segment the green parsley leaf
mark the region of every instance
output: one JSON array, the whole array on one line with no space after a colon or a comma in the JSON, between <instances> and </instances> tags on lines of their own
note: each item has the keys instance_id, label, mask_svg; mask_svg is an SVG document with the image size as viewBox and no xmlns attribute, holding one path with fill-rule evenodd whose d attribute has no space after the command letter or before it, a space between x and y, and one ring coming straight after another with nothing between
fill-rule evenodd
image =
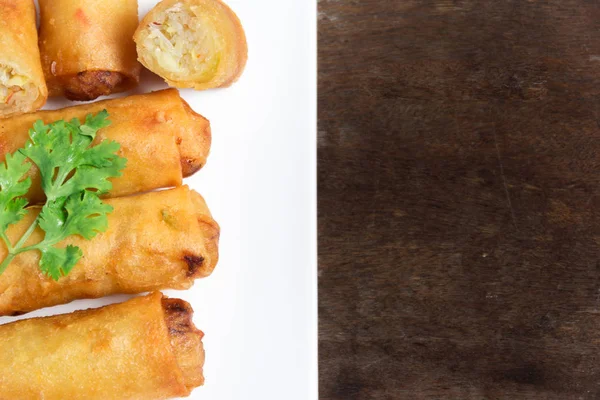
<instances>
[{"instance_id":1,"label":"green parsley leaf","mask_svg":"<svg viewBox=\"0 0 600 400\"><path fill-rule=\"evenodd\" d=\"M23 196L27 193L31 185L31 178L22 179L31 167L31 164L25 162L26 157L18 152L14 154L7 154L4 163L0 164L0 229L4 234L8 226L21 220L26 213L25 208L27 201Z\"/></svg>"},{"instance_id":2,"label":"green parsley leaf","mask_svg":"<svg viewBox=\"0 0 600 400\"><path fill-rule=\"evenodd\" d=\"M98 130L109 125L108 112L104 110L95 116L88 115L83 125L76 118L69 122L61 120L45 126L41 121L37 121L29 132L30 139L24 148L19 151L36 164L40 170L43 190L50 201L84 190L96 190L101 193L107 192L113 187L108 178L121 176L121 170L125 167L126 159L117 155L120 145L113 141L106 140L95 146L89 147L96 136Z\"/></svg>"},{"instance_id":3,"label":"green parsley leaf","mask_svg":"<svg viewBox=\"0 0 600 400\"><path fill-rule=\"evenodd\" d=\"M0 274L4 271L15 256L22 252L36 250L41 251L40 266L41 271L56 280L69 273L83 255L80 248L70 245L60 249L53 246L72 235L79 235L88 240L109 228L107 215L114 208L102 202L99 196L113 188L110 179L121 175L127 160L118 155L120 144L106 140L92 146L99 130L110 124L107 111L103 111L95 115L88 115L83 123L76 119L66 122L62 120L46 125L41 121L35 122L29 133L30 139L23 148L12 154L8 154L4 165L0 165L0 237L6 244L9 254L0 264ZM31 185L31 178L24 178L31 166L30 162L36 164L40 172L43 189L47 199L39 215L15 245L9 241L6 232L8 226L21 220L26 213L27 200L25 196ZM44 239L38 243L23 248L25 243L38 225L45 232Z\"/></svg>"},{"instance_id":4,"label":"green parsley leaf","mask_svg":"<svg viewBox=\"0 0 600 400\"><path fill-rule=\"evenodd\" d=\"M67 275L77 263L83 254L79 247L69 245L66 247L61 249L52 246L41 248L41 256L39 265L41 270L53 279L58 280L63 276Z\"/></svg>"},{"instance_id":5,"label":"green parsley leaf","mask_svg":"<svg viewBox=\"0 0 600 400\"><path fill-rule=\"evenodd\" d=\"M108 223L107 214L113 211L112 206L103 203L96 193L89 191L84 191L73 194L67 198L60 198L54 201L48 201L43 207L39 217L39 225L45 232L45 238L39 245L53 245L71 235L78 234L88 240L94 237L97 233L105 231L108 227Z\"/></svg>"}]
</instances>

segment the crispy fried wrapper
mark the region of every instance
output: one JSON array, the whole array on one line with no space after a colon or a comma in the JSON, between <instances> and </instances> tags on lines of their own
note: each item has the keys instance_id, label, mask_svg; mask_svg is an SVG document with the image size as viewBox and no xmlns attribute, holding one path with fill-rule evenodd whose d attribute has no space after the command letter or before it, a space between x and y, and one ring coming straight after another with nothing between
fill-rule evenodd
<instances>
[{"instance_id":1,"label":"crispy fried wrapper","mask_svg":"<svg viewBox=\"0 0 600 400\"><path fill-rule=\"evenodd\" d=\"M51 97L62 95L71 100L93 100L100 96L123 91L135 87L139 81L141 66L136 60L137 56L132 36L138 24L138 7L137 0L104 0L100 1L78 0L39 0L40 10L40 32L39 43L43 68Z\"/></svg>"},{"instance_id":2,"label":"crispy fried wrapper","mask_svg":"<svg viewBox=\"0 0 600 400\"><path fill-rule=\"evenodd\" d=\"M143 399L154 400L188 396L194 388L204 384L203 369L205 355L202 341L203 333L195 327L192 321L193 309L184 300L167 298L158 292L143 297L138 297L122 303L55 316L22 320L0 326L0 366L4 366L0 375L0 399L5 400L23 399L70 400Z\"/></svg>"},{"instance_id":3,"label":"crispy fried wrapper","mask_svg":"<svg viewBox=\"0 0 600 400\"><path fill-rule=\"evenodd\" d=\"M117 141L121 146L119 154L129 160L122 176L112 179L113 187L107 197L116 197L161 188L181 185L183 177L190 176L206 163L211 143L210 122L192 110L175 89L168 89L147 94L131 96L49 111L40 111L3 120L0 124L0 160L4 161L4 155L23 147L28 139L28 132L36 120L41 120L45 123L76 118L83 121L88 113L96 114L104 109L108 110L111 125L100 130L96 138L96 143L105 139ZM28 197L33 204L45 201L41 187L39 171L34 165L29 172L33 182Z\"/></svg>"},{"instance_id":4,"label":"crispy fried wrapper","mask_svg":"<svg viewBox=\"0 0 600 400\"><path fill-rule=\"evenodd\" d=\"M38 39L37 33L35 8L33 0L0 0L0 119L37 110L44 105L48 96L48 92L42 69L37 43Z\"/></svg>"},{"instance_id":5,"label":"crispy fried wrapper","mask_svg":"<svg viewBox=\"0 0 600 400\"><path fill-rule=\"evenodd\" d=\"M106 203L114 207L114 211L108 216L109 229L88 241L77 235L68 238L56 246L61 247L71 244L81 248L83 256L70 273L56 281L42 274L38 266L40 256L38 251L25 252L18 255L0 277L0 315L18 315L41 308L69 302L76 299L94 298L121 293L133 294L162 289L188 289L196 279L208 276L213 271L218 259L219 226L213 219L203 198L186 186L134 196L106 200ZM23 220L9 228L8 235L13 242L31 225L39 210L33 208ZM39 227L28 241L27 245L39 242L44 236ZM7 256L6 246L0 245L0 260Z\"/></svg>"}]
</instances>

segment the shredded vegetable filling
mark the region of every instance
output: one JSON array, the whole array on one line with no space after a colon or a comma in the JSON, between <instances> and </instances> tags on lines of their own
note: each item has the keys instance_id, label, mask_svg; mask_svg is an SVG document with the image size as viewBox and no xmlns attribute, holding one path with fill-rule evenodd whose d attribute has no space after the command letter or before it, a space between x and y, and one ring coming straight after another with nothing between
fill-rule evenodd
<instances>
[{"instance_id":1,"label":"shredded vegetable filling","mask_svg":"<svg viewBox=\"0 0 600 400\"><path fill-rule=\"evenodd\" d=\"M204 79L208 81L216 74L220 61L219 50L224 47L223 38L213 29L205 29L214 23L202 13L201 6L194 6L178 4L168 10L146 27L145 40L142 45L153 55L153 60L147 60L152 64L156 64L170 74L169 78L173 80L184 79Z\"/></svg>"},{"instance_id":2,"label":"shredded vegetable filling","mask_svg":"<svg viewBox=\"0 0 600 400\"><path fill-rule=\"evenodd\" d=\"M19 74L14 71L14 69L6 66L0 65L0 110L14 108L28 110L30 106L37 98L38 94L35 86L28 77Z\"/></svg>"}]
</instances>

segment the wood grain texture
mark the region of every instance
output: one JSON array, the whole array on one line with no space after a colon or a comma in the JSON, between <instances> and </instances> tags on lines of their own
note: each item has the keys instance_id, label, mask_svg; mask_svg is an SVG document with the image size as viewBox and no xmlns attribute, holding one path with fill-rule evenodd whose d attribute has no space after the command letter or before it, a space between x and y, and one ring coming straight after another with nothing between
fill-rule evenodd
<instances>
[{"instance_id":1,"label":"wood grain texture","mask_svg":"<svg viewBox=\"0 0 600 400\"><path fill-rule=\"evenodd\" d=\"M319 0L319 203L320 399L600 399L600 2L591 0Z\"/></svg>"}]
</instances>

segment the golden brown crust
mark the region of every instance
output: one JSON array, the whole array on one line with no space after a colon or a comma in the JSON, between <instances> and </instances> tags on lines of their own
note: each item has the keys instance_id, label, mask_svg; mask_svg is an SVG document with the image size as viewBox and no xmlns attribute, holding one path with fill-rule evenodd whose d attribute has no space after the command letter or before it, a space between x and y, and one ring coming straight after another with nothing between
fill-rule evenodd
<instances>
[{"instance_id":1,"label":"golden brown crust","mask_svg":"<svg viewBox=\"0 0 600 400\"><path fill-rule=\"evenodd\" d=\"M205 359L201 341L202 333L196 329L191 321L192 310L187 303L174 299L165 299L160 292L156 292L146 296L133 298L123 303L56 316L23 320L0 326L0 366L4 367L0 376L0 399L82 400L127 399L165 399L189 395L192 389L203 382L202 367Z\"/></svg>"},{"instance_id":2,"label":"golden brown crust","mask_svg":"<svg viewBox=\"0 0 600 400\"><path fill-rule=\"evenodd\" d=\"M190 304L180 299L170 298L163 298L162 303L165 314L165 319L169 334L171 345L178 364L182 371L186 387L191 390L196 387L203 385L204 381L203 372L203 367L205 360L205 354L202 342L204 333L196 328L192 320L193 310Z\"/></svg>"},{"instance_id":3,"label":"golden brown crust","mask_svg":"<svg viewBox=\"0 0 600 400\"><path fill-rule=\"evenodd\" d=\"M0 125L0 162L6 153L12 153L25 144L28 138L28 131L36 120L40 119L46 123L62 119L68 120L75 118L83 120L88 113L96 113L104 109L108 110L111 125L99 131L96 142L106 139L117 141L121 146L120 154L129 160L122 176L113 180L113 188L108 196L116 197L163 187L181 186L183 178L191 175L205 164L209 153L211 141L210 125L209 121L192 111L174 88L151 93L101 101L52 111L41 111L6 119ZM34 204L44 200L40 182L39 171L33 166L28 175L34 180L28 196Z\"/></svg>"},{"instance_id":4,"label":"golden brown crust","mask_svg":"<svg viewBox=\"0 0 600 400\"><path fill-rule=\"evenodd\" d=\"M12 67L18 74L29 77L32 83L38 90L38 95L32 103L20 108L6 108L0 107L0 119L37 110L44 105L48 96L48 92L42 69L39 50L37 44L38 38L37 34L35 8L33 0L0 0L0 66Z\"/></svg>"},{"instance_id":5,"label":"golden brown crust","mask_svg":"<svg viewBox=\"0 0 600 400\"><path fill-rule=\"evenodd\" d=\"M163 78L170 86L181 88L192 88L199 90L229 86L239 79L246 65L248 54L246 35L238 17L226 4L219 0L163 0L154 7L141 21L134 35L139 60L144 66ZM156 53L144 47L144 42L149 33L148 26L157 26L157 22L166 11L178 5L198 6L209 16L209 20L217 21L216 25L204 27L219 36L219 42L225 43L218 55L220 61L213 75L209 77L196 77L188 75L176 74L160 67L155 58Z\"/></svg>"},{"instance_id":6,"label":"golden brown crust","mask_svg":"<svg viewBox=\"0 0 600 400\"><path fill-rule=\"evenodd\" d=\"M136 58L135 44L130 39L137 26L138 21L137 10L137 0L105 0L101 2L82 0L40 0L40 48L43 70L52 96L62 95L72 100L92 100L100 96L127 90L138 85L141 67Z\"/></svg>"},{"instance_id":7,"label":"golden brown crust","mask_svg":"<svg viewBox=\"0 0 600 400\"><path fill-rule=\"evenodd\" d=\"M186 289L192 286L196 279L208 276L214 270L218 257L218 227L200 196L185 186L174 189L149 193L141 195L106 200L115 209L108 217L108 230L88 241L78 236L74 236L58 244L59 248L70 244L80 247L84 255L68 276L55 281L41 274L38 265L40 256L35 250L18 255L0 277L0 315L10 315L28 312L36 309L65 303L82 298L95 298L118 293L138 293L162 289ZM22 235L37 214L37 210L32 210L23 220L9 228L8 235L13 242ZM38 243L43 237L43 232L37 228L26 245ZM0 259L4 259L7 253L3 245L0 249Z\"/></svg>"}]
</instances>

